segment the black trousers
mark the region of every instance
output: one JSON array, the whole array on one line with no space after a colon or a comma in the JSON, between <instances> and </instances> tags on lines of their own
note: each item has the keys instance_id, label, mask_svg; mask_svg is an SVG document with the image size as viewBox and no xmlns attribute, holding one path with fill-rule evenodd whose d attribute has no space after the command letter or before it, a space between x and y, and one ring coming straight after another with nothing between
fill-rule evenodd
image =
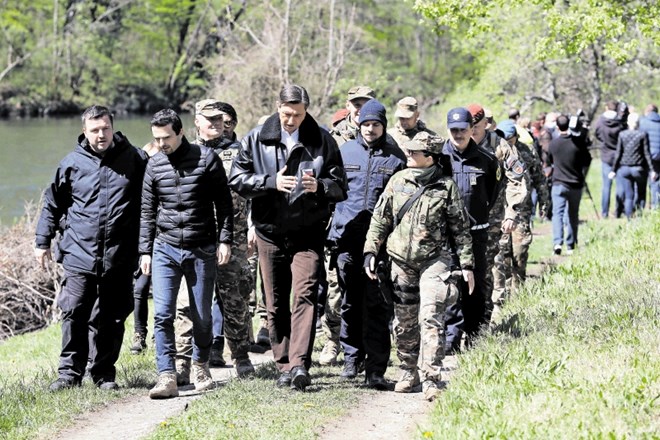
<instances>
[{"instance_id":1,"label":"black trousers","mask_svg":"<svg viewBox=\"0 0 660 440\"><path fill-rule=\"evenodd\" d=\"M451 348L459 349L462 334L466 333L469 343L472 338L476 337L482 327L488 324L491 311L489 307L489 302L492 294L493 286L487 275L489 265L486 258L488 241L487 229L477 231L471 231L475 264L473 272L475 280L475 287L473 293L469 295L467 283L463 281L459 282L460 300L446 309L445 318L446 341L445 346L447 350Z\"/></svg>"},{"instance_id":2,"label":"black trousers","mask_svg":"<svg viewBox=\"0 0 660 440\"><path fill-rule=\"evenodd\" d=\"M134 291L134 328L135 332L146 336L147 332L148 310L148 300L151 284L151 275L145 275L139 270L137 274L137 279L135 280Z\"/></svg>"},{"instance_id":3,"label":"black trousers","mask_svg":"<svg viewBox=\"0 0 660 440\"><path fill-rule=\"evenodd\" d=\"M368 278L363 267L364 260L361 248L356 251L339 253L337 261L338 269L338 281L342 294L340 342L345 354L345 361L360 362L365 359L365 368L367 375L374 373L384 375L390 358L391 342L389 324L393 314L393 305L386 305L377 282Z\"/></svg>"},{"instance_id":4,"label":"black trousers","mask_svg":"<svg viewBox=\"0 0 660 440\"><path fill-rule=\"evenodd\" d=\"M92 364L90 373L94 382L115 380L116 371L114 366L119 356L124 333L124 322L131 312L133 307L132 283L133 277L133 270L112 270L101 276L77 273L65 270L63 286L58 298L58 304L63 313L62 330L62 347L58 370L59 377L78 382L82 380L89 354Z\"/></svg>"}]
</instances>

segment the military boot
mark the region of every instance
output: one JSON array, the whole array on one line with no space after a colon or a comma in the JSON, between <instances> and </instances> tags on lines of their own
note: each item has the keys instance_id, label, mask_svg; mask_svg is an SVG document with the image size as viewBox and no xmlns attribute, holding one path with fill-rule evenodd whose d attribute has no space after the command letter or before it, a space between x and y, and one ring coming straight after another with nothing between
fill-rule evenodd
<instances>
[{"instance_id":1,"label":"military boot","mask_svg":"<svg viewBox=\"0 0 660 440\"><path fill-rule=\"evenodd\" d=\"M337 357L339 353L339 345L336 341L328 340L324 346L319 356L319 364L323 366L333 365L337 363Z\"/></svg>"},{"instance_id":2,"label":"military boot","mask_svg":"<svg viewBox=\"0 0 660 440\"><path fill-rule=\"evenodd\" d=\"M192 364L191 375L196 391L205 391L214 388L214 384L215 385L210 373L208 360L207 362L199 362L193 361Z\"/></svg>"},{"instance_id":3,"label":"military boot","mask_svg":"<svg viewBox=\"0 0 660 440\"><path fill-rule=\"evenodd\" d=\"M266 347L270 347L271 345L270 339L267 319L261 317L260 322L260 327L257 334L256 339L256 344L261 345Z\"/></svg>"},{"instance_id":4,"label":"military boot","mask_svg":"<svg viewBox=\"0 0 660 440\"><path fill-rule=\"evenodd\" d=\"M191 361L188 357L183 359L176 359L176 384L179 386L184 386L190 384L190 377Z\"/></svg>"},{"instance_id":5,"label":"military boot","mask_svg":"<svg viewBox=\"0 0 660 440\"><path fill-rule=\"evenodd\" d=\"M147 347L146 342L146 334L135 332L133 336L132 343L130 350L131 354L140 354Z\"/></svg>"},{"instance_id":6,"label":"military boot","mask_svg":"<svg viewBox=\"0 0 660 440\"><path fill-rule=\"evenodd\" d=\"M401 370L401 374L399 379L395 386L394 391L400 393L410 393L415 386L419 385L420 381L419 375L417 369L413 370Z\"/></svg>"},{"instance_id":7,"label":"military boot","mask_svg":"<svg viewBox=\"0 0 660 440\"><path fill-rule=\"evenodd\" d=\"M224 337L220 337L215 341L213 343L210 353L210 365L214 367L222 367L226 366L226 362L223 357L224 351L224 344L225 340Z\"/></svg>"},{"instance_id":8,"label":"military boot","mask_svg":"<svg viewBox=\"0 0 660 440\"><path fill-rule=\"evenodd\" d=\"M155 385L149 392L149 397L152 399L160 399L173 397L177 397L179 394L177 386L177 377L174 373L166 372L159 374L157 383Z\"/></svg>"},{"instance_id":9,"label":"military boot","mask_svg":"<svg viewBox=\"0 0 660 440\"><path fill-rule=\"evenodd\" d=\"M441 391L439 386L437 382L433 380L425 380L422 384L422 391L425 399L432 402L438 397Z\"/></svg>"}]
</instances>

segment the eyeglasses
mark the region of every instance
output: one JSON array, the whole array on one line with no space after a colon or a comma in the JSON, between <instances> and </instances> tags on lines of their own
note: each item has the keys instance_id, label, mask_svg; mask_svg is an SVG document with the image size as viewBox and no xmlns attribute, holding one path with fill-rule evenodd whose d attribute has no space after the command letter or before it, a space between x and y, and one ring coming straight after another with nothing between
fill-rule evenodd
<instances>
[{"instance_id":1,"label":"eyeglasses","mask_svg":"<svg viewBox=\"0 0 660 440\"><path fill-rule=\"evenodd\" d=\"M221 116L216 116L218 117L205 117L209 122L215 125L216 124L222 123L224 127L229 129L230 128L234 127L236 125L236 121L230 119L226 120Z\"/></svg>"},{"instance_id":2,"label":"eyeglasses","mask_svg":"<svg viewBox=\"0 0 660 440\"><path fill-rule=\"evenodd\" d=\"M422 154L425 152L422 150L412 150L406 149L403 151L405 151L407 155L412 156L416 154Z\"/></svg>"}]
</instances>

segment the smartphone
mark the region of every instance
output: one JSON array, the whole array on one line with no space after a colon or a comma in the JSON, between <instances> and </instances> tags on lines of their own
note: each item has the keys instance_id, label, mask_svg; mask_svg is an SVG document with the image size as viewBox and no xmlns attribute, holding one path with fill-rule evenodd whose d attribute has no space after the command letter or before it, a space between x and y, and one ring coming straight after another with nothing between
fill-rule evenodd
<instances>
[{"instance_id":1,"label":"smartphone","mask_svg":"<svg viewBox=\"0 0 660 440\"><path fill-rule=\"evenodd\" d=\"M307 168L301 170L303 176L307 176L314 177L314 169L312 168Z\"/></svg>"}]
</instances>

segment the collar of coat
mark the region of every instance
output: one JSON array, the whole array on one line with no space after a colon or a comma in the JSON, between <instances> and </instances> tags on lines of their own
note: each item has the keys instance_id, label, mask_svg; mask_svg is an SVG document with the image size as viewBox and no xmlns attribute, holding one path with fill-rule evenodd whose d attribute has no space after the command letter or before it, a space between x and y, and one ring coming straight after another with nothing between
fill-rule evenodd
<instances>
[{"instance_id":1,"label":"collar of coat","mask_svg":"<svg viewBox=\"0 0 660 440\"><path fill-rule=\"evenodd\" d=\"M304 145L315 146L322 144L320 128L312 116L307 113L299 128L299 142ZM274 113L265 121L259 134L259 141L266 145L276 145L280 143L281 139L281 125L278 113Z\"/></svg>"}]
</instances>

